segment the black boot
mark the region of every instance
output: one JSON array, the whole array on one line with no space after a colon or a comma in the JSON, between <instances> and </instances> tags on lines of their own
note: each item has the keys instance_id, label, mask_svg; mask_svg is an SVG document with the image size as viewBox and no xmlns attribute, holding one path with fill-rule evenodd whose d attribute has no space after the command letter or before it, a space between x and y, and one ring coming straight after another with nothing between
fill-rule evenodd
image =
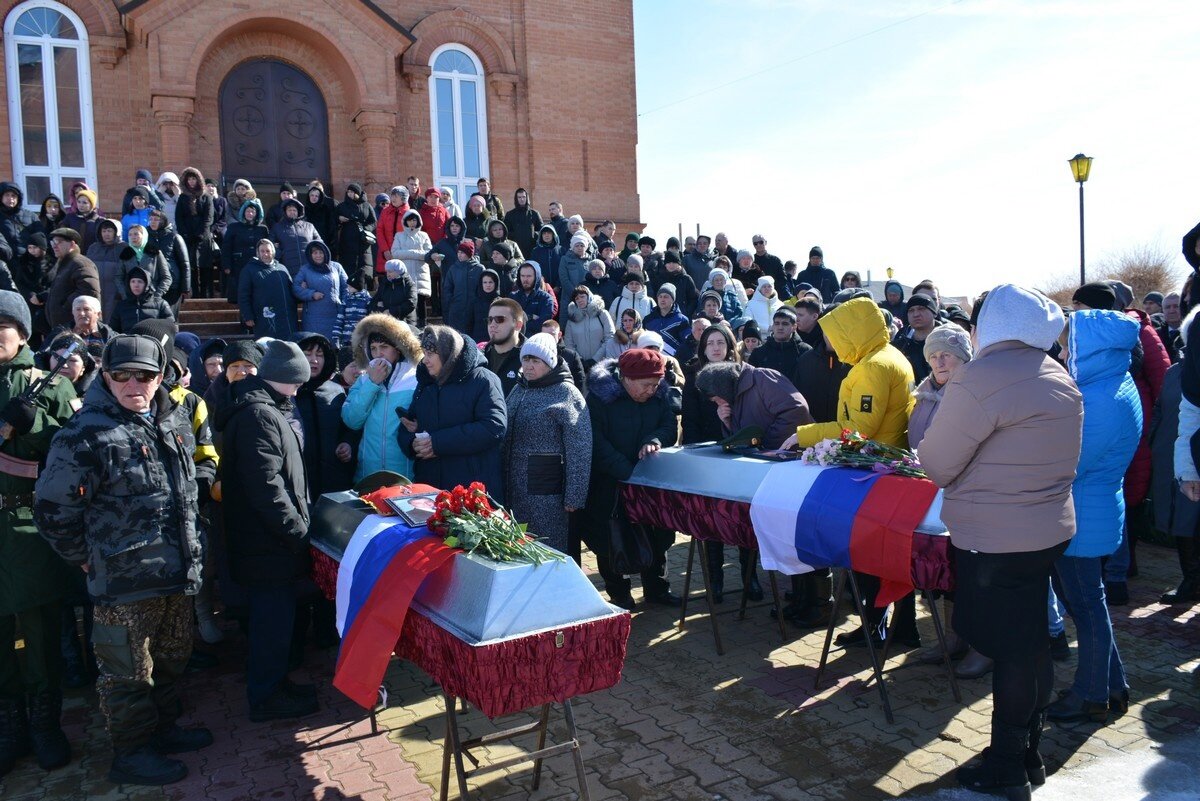
<instances>
[{"instance_id":1,"label":"black boot","mask_svg":"<svg viewBox=\"0 0 1200 801\"><path fill-rule=\"evenodd\" d=\"M723 581L724 549L723 543L708 541L704 542L705 554L709 570L710 584L714 603L719 604L723 602L723 593L724 585Z\"/></svg>"},{"instance_id":2,"label":"black boot","mask_svg":"<svg viewBox=\"0 0 1200 801\"><path fill-rule=\"evenodd\" d=\"M802 609L794 614L788 615L788 621L802 629L818 628L827 626L832 609L831 595L832 591L832 580L829 570L808 573L804 577Z\"/></svg>"},{"instance_id":3,"label":"black boot","mask_svg":"<svg viewBox=\"0 0 1200 801\"><path fill-rule=\"evenodd\" d=\"M133 750L118 750L114 755L108 776L110 782L116 784L127 784L151 786L160 786L175 783L185 778L188 772L185 763L165 756L154 745L147 744Z\"/></svg>"},{"instance_id":4,"label":"black boot","mask_svg":"<svg viewBox=\"0 0 1200 801\"><path fill-rule=\"evenodd\" d=\"M71 747L61 727L62 693L48 691L30 696L28 701L29 711L29 732L33 750L40 767L45 770L53 770L67 765L71 758Z\"/></svg>"},{"instance_id":5,"label":"black boot","mask_svg":"<svg viewBox=\"0 0 1200 801\"><path fill-rule=\"evenodd\" d=\"M1028 741L1024 761L1027 778L1032 786L1041 786L1045 784L1046 778L1046 768L1039 752L1039 748L1046 720L1044 711L1034 712L1028 727Z\"/></svg>"},{"instance_id":6,"label":"black boot","mask_svg":"<svg viewBox=\"0 0 1200 801\"><path fill-rule=\"evenodd\" d=\"M30 750L27 713L24 700L4 697L0 699L0 778L8 774L13 768L18 760L29 754Z\"/></svg>"},{"instance_id":7,"label":"black boot","mask_svg":"<svg viewBox=\"0 0 1200 801\"><path fill-rule=\"evenodd\" d=\"M757 562L753 551L743 548L739 548L739 555L744 591L749 601L758 602L764 600L764 593L757 576Z\"/></svg>"},{"instance_id":8,"label":"black boot","mask_svg":"<svg viewBox=\"0 0 1200 801\"><path fill-rule=\"evenodd\" d=\"M1176 537L1175 539L1182 576L1181 582L1176 589L1163 594L1159 600L1164 604L1190 604L1200 600L1200 548L1195 537Z\"/></svg>"},{"instance_id":9,"label":"black boot","mask_svg":"<svg viewBox=\"0 0 1200 801\"><path fill-rule=\"evenodd\" d=\"M1024 763L1029 737L1029 727L1006 724L993 720L990 747L984 750L976 764L960 768L956 775L959 782L964 788L977 792L1005 797L1011 801L1031 801L1031 788Z\"/></svg>"}]
</instances>

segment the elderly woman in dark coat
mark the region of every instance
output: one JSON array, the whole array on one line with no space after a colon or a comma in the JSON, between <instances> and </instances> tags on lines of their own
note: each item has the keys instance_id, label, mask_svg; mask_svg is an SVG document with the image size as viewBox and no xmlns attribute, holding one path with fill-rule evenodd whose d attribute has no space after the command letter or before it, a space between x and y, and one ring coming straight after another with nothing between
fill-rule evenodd
<instances>
[{"instance_id":1,"label":"elderly woman in dark coat","mask_svg":"<svg viewBox=\"0 0 1200 801\"><path fill-rule=\"evenodd\" d=\"M522 376L507 398L507 426L504 454L508 503L518 521L528 524L530 532L552 548L565 552L568 547L568 515L583 506L587 499L592 449L591 423L583 396L574 385L567 365L558 355L557 343L551 334L538 333L526 340L521 349Z\"/></svg>"},{"instance_id":2,"label":"elderly woman in dark coat","mask_svg":"<svg viewBox=\"0 0 1200 801\"><path fill-rule=\"evenodd\" d=\"M768 368L756 368L746 363L725 361L707 365L696 376L696 386L699 393L710 398L717 407L717 414L722 423L724 434L728 435L748 426L759 426L765 430L762 446L766 449L777 449L791 433L789 426L802 425L813 422L804 397L785 376Z\"/></svg>"},{"instance_id":3,"label":"elderly woman in dark coat","mask_svg":"<svg viewBox=\"0 0 1200 801\"><path fill-rule=\"evenodd\" d=\"M486 357L465 335L446 326L432 325L425 328L419 340L425 356L417 369L417 389L407 415L402 417L398 437L402 450L414 460L414 481L446 489L476 481L484 483L492 497L504 503L504 491L501 452L507 425L507 413L499 378L488 369Z\"/></svg>"}]
</instances>

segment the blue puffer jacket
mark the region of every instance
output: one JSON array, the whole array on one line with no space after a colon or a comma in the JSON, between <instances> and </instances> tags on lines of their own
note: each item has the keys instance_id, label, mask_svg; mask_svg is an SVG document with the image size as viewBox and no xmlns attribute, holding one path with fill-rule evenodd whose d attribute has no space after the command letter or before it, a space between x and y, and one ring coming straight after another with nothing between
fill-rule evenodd
<instances>
[{"instance_id":1,"label":"blue puffer jacket","mask_svg":"<svg viewBox=\"0 0 1200 801\"><path fill-rule=\"evenodd\" d=\"M509 296L520 304L524 312L526 321L524 332L526 336L531 336L541 331L542 323L553 318L556 312L554 301L545 287L543 280L541 266L536 262L528 260L521 267L531 267L535 273L533 287L528 293L518 286Z\"/></svg>"},{"instance_id":2,"label":"blue puffer jacket","mask_svg":"<svg viewBox=\"0 0 1200 801\"><path fill-rule=\"evenodd\" d=\"M1068 369L1083 395L1084 418L1081 453L1072 490L1076 519L1076 534L1066 552L1067 556L1089 558L1105 556L1114 552L1122 539L1125 514L1123 478L1137 448L1142 428L1142 412L1137 388L1129 374L1130 352L1139 341L1138 322L1132 318L1114 311L1088 310L1072 314L1069 321Z\"/></svg>"}]
</instances>

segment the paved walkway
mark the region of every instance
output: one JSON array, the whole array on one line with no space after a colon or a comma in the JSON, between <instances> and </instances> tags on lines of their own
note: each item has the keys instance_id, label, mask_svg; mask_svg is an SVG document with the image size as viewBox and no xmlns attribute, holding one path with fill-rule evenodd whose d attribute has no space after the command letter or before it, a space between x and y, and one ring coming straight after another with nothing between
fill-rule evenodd
<instances>
[{"instance_id":1,"label":"paved walkway","mask_svg":"<svg viewBox=\"0 0 1200 801\"><path fill-rule=\"evenodd\" d=\"M783 644L765 608L754 609L746 621L721 617L727 655L717 657L706 619L692 618L684 635L676 633L670 611L655 608L635 615L624 681L615 688L578 700L576 707L592 799L764 799L983 798L953 791L952 770L986 745L989 709L987 679L962 682L965 705L955 704L939 669L921 665L909 654L890 659L887 680L896 715L895 725L886 723L875 687L865 685L866 652L834 650L826 688L816 695L810 690L822 638L816 631ZM437 688L412 666L395 662L387 675L392 707L379 717L388 734L372 736L360 710L327 686L334 654L311 652L305 669L322 685L322 712L295 724L252 724L246 718L238 670L244 644L233 636L222 648L223 667L185 680L191 720L212 727L218 739L214 746L186 758L192 773L184 783L161 789L117 788L104 781L110 753L91 692L77 692L68 698L65 728L78 753L69 767L46 775L27 761L0 784L0 798L10 801L33 799L320 799L434 799L441 766L442 707ZM1067 787L1092 787L1095 797L1153 799L1200 797L1177 789L1200 738L1200 694L1192 676L1200 659L1200 608L1168 608L1154 603L1160 591L1178 577L1174 552L1144 544L1138 551L1143 576L1132 584L1132 604L1114 612L1119 643L1130 675L1134 705L1126 716L1108 725L1053 728L1047 733L1047 756L1053 773L1043 798ZM567 799L577 797L570 758L559 757L546 762L541 789L532 793L527 766L486 775L471 784L484 799ZM1096 787L1092 777L1123 775L1137 792ZM472 734L491 728L477 712L466 717ZM672 552L671 570L681 572L686 549L681 543ZM511 745L488 747L494 760L517 753ZM1070 678L1074 662L1057 666L1060 685ZM1129 774L1123 766L1135 763L1151 768ZM931 621L921 618L922 630L932 642Z\"/></svg>"}]
</instances>

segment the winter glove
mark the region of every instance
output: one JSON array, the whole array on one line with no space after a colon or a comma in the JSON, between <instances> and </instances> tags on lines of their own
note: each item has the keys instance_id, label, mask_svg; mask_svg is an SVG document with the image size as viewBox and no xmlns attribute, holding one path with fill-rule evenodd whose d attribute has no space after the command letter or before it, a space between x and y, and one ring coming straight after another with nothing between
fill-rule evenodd
<instances>
[{"instance_id":1,"label":"winter glove","mask_svg":"<svg viewBox=\"0 0 1200 801\"><path fill-rule=\"evenodd\" d=\"M19 396L10 400L0 412L0 421L9 424L17 435L27 434L35 424L37 411L35 406L29 401Z\"/></svg>"}]
</instances>

